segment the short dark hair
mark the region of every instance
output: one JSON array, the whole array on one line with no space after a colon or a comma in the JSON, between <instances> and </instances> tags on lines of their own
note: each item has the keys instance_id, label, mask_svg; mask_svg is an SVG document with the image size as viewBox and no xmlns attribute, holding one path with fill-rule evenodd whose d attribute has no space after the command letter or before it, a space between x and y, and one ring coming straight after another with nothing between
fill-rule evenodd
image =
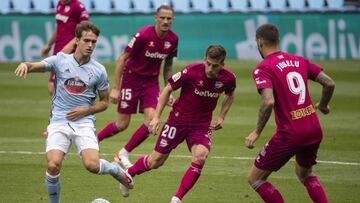
<instances>
[{"instance_id":1,"label":"short dark hair","mask_svg":"<svg viewBox=\"0 0 360 203\"><path fill-rule=\"evenodd\" d=\"M92 23L88 21L85 21L80 23L76 26L76 30L75 32L76 38L80 39L82 36L82 32L85 31L89 31L93 32L96 36L99 36L100 32L99 28Z\"/></svg>"},{"instance_id":2,"label":"short dark hair","mask_svg":"<svg viewBox=\"0 0 360 203\"><path fill-rule=\"evenodd\" d=\"M264 39L265 43L266 43L269 45L278 45L280 41L279 37L279 33L278 29L275 25L271 24L263 24L265 25L261 25L256 31L256 37L257 39L260 38Z\"/></svg>"},{"instance_id":3,"label":"short dark hair","mask_svg":"<svg viewBox=\"0 0 360 203\"><path fill-rule=\"evenodd\" d=\"M174 9L170 6L166 4L163 4L159 6L156 10L156 14L158 14L159 13L161 9L169 10L173 11L171 12L174 13Z\"/></svg>"},{"instance_id":4,"label":"short dark hair","mask_svg":"<svg viewBox=\"0 0 360 203\"><path fill-rule=\"evenodd\" d=\"M212 59L221 60L219 61L224 62L227 54L226 50L220 45L211 45L206 49L206 53L205 57L208 57Z\"/></svg>"}]
</instances>

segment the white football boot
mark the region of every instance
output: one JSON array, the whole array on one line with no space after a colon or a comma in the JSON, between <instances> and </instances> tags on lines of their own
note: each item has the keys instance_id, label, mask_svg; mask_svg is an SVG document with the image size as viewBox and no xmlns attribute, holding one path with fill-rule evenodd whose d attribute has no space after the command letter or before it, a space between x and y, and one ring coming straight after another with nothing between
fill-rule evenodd
<instances>
[{"instance_id":1,"label":"white football boot","mask_svg":"<svg viewBox=\"0 0 360 203\"><path fill-rule=\"evenodd\" d=\"M181 203L181 201L178 197L174 196L173 196L170 202L171 203Z\"/></svg>"},{"instance_id":2,"label":"white football boot","mask_svg":"<svg viewBox=\"0 0 360 203\"><path fill-rule=\"evenodd\" d=\"M116 152L118 153L115 153L114 158L115 162L119 164L120 166L126 170L132 166L132 165L127 156L122 155L120 152Z\"/></svg>"},{"instance_id":3,"label":"white football boot","mask_svg":"<svg viewBox=\"0 0 360 203\"><path fill-rule=\"evenodd\" d=\"M122 168L121 167L118 163L115 162L111 163L119 168L119 174L113 175L113 177L119 181L121 185L122 185L129 190L129 189L133 189L134 185L133 179L132 179L131 175L130 175ZM129 191L126 192L129 193ZM127 196L129 195L128 193Z\"/></svg>"}]
</instances>

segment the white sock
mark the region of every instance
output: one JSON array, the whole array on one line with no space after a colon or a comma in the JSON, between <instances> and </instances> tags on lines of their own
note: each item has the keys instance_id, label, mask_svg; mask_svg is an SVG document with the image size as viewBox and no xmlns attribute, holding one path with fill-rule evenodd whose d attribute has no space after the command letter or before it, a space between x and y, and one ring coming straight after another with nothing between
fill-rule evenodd
<instances>
[{"instance_id":1,"label":"white sock","mask_svg":"<svg viewBox=\"0 0 360 203\"><path fill-rule=\"evenodd\" d=\"M122 155L127 157L128 159L128 154L129 152L124 148L122 148L119 152L121 153L119 154L123 154Z\"/></svg>"}]
</instances>

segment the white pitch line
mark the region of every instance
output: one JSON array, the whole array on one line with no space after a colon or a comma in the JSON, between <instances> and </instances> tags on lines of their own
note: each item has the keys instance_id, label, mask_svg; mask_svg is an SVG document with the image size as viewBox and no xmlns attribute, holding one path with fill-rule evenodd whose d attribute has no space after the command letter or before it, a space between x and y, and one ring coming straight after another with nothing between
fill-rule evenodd
<instances>
[{"instance_id":1,"label":"white pitch line","mask_svg":"<svg viewBox=\"0 0 360 203\"><path fill-rule=\"evenodd\" d=\"M360 163L356 162L349 162L333 161L317 160L318 163L328 164L339 165L345 165L356 166L360 166ZM40 152L22 151L0 151L0 154L15 154L34 155L43 155L46 153L44 152ZM239 160L254 160L255 157L236 157L218 156L211 156L208 158L215 159L220 159ZM172 155L169 157L180 158L191 158L191 156L187 155ZM104 153L100 153L101 155L106 156L113 156L113 154ZM145 154L131 154L131 156L135 156L140 157L138 156L142 156ZM75 153L68 153L68 155L78 155ZM291 159L291 161L294 161L294 159Z\"/></svg>"}]
</instances>

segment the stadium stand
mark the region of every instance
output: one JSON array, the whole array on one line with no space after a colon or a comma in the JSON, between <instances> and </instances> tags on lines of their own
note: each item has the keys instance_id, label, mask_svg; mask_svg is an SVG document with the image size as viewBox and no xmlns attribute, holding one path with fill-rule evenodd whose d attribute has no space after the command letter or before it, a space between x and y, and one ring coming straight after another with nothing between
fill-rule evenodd
<instances>
[{"instance_id":1,"label":"stadium stand","mask_svg":"<svg viewBox=\"0 0 360 203\"><path fill-rule=\"evenodd\" d=\"M11 12L18 13L27 14L31 12L31 0L14 0L10 1L12 2L12 8Z\"/></svg>"},{"instance_id":2,"label":"stadium stand","mask_svg":"<svg viewBox=\"0 0 360 203\"><path fill-rule=\"evenodd\" d=\"M189 13L191 11L190 8L190 1L188 0L172 0L172 4L175 11L176 12Z\"/></svg>"},{"instance_id":3,"label":"stadium stand","mask_svg":"<svg viewBox=\"0 0 360 203\"><path fill-rule=\"evenodd\" d=\"M153 12L162 4L167 4L173 7L175 12L180 13L189 13L193 12L200 13L204 13L219 12L223 13L234 12L324 12L328 11L337 12L351 11L352 12L358 12L360 7L360 0L80 0L84 5L89 13L103 14L118 13L128 14L135 13L141 13L148 14ZM34 13L47 14L54 13L58 0L0 0L0 14L27 14Z\"/></svg>"},{"instance_id":4,"label":"stadium stand","mask_svg":"<svg viewBox=\"0 0 360 203\"><path fill-rule=\"evenodd\" d=\"M7 14L10 10L10 0L1 0L0 3L0 13L5 14Z\"/></svg>"},{"instance_id":5,"label":"stadium stand","mask_svg":"<svg viewBox=\"0 0 360 203\"><path fill-rule=\"evenodd\" d=\"M52 3L50 0L45 0L47 1L41 0L32 0L33 8L33 12L44 13L44 14L51 13L55 12L55 9L51 7Z\"/></svg>"},{"instance_id":6,"label":"stadium stand","mask_svg":"<svg viewBox=\"0 0 360 203\"><path fill-rule=\"evenodd\" d=\"M210 2L212 6L212 11L217 12L229 12L230 8L229 4L231 3L227 0L220 0L222 1L217 0L213 0L211 1Z\"/></svg>"},{"instance_id":7,"label":"stadium stand","mask_svg":"<svg viewBox=\"0 0 360 203\"><path fill-rule=\"evenodd\" d=\"M113 0L113 7L114 5L113 11L119 13L125 13L123 14L131 13L132 11L132 6L133 8L131 1L132 0Z\"/></svg>"},{"instance_id":8,"label":"stadium stand","mask_svg":"<svg viewBox=\"0 0 360 203\"><path fill-rule=\"evenodd\" d=\"M206 13L210 12L211 8L210 10L210 4L209 6L210 2L207 0L192 0L192 11L195 12L199 12Z\"/></svg>"},{"instance_id":9,"label":"stadium stand","mask_svg":"<svg viewBox=\"0 0 360 203\"><path fill-rule=\"evenodd\" d=\"M231 6L231 11L246 12L249 10L249 2L246 0L230 0L230 2L229 2Z\"/></svg>"},{"instance_id":10,"label":"stadium stand","mask_svg":"<svg viewBox=\"0 0 360 203\"><path fill-rule=\"evenodd\" d=\"M93 0L94 7L93 12L98 13L105 13L107 14L112 12L112 0L95 0L94 2Z\"/></svg>"}]
</instances>

